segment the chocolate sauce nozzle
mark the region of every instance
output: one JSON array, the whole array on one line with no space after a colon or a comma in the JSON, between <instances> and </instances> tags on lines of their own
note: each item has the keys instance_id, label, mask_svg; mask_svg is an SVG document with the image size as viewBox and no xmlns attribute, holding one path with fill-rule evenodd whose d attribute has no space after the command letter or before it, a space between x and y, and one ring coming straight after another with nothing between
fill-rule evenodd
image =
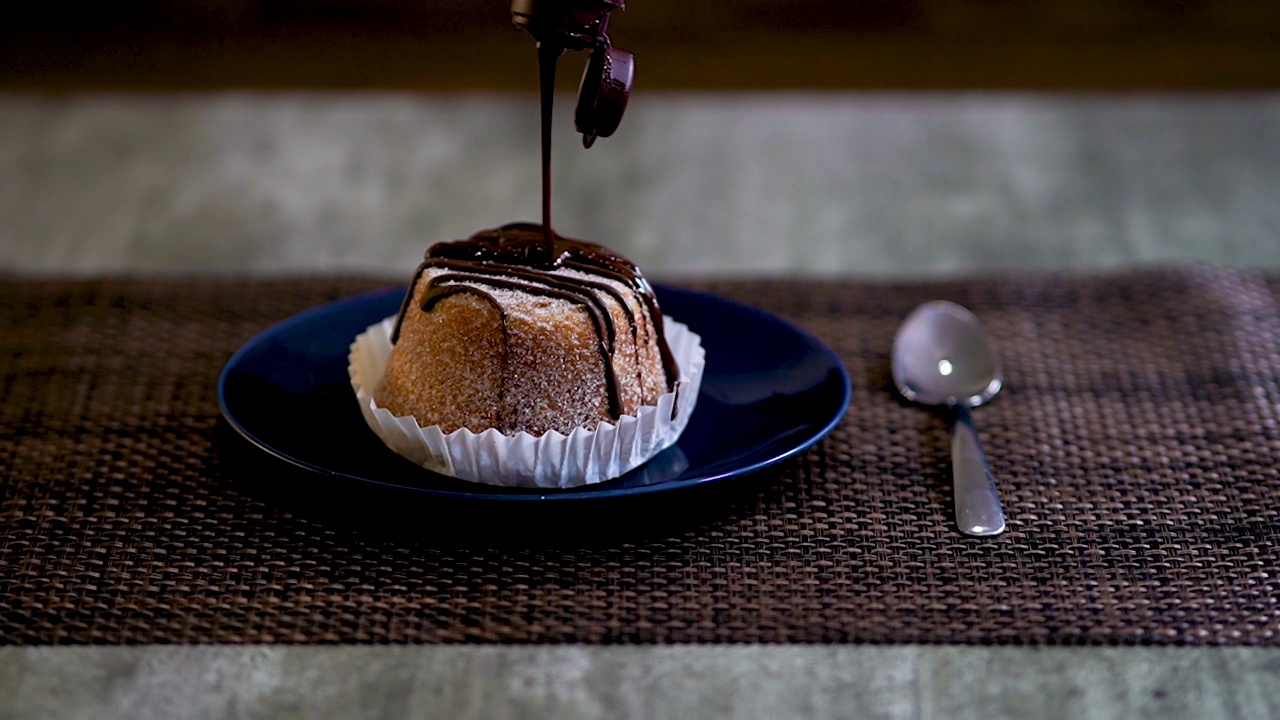
<instances>
[{"instance_id":1,"label":"chocolate sauce nozzle","mask_svg":"<svg viewBox=\"0 0 1280 720\"><path fill-rule=\"evenodd\" d=\"M625 9L625 0L512 0L511 10L513 23L533 36L541 49L554 51L591 49L591 55L581 81L578 102L575 112L575 126L583 136L584 147L590 147L597 137L608 137L617 129L626 106L634 79L634 56L628 51L613 47L606 33L611 11Z\"/></svg>"},{"instance_id":2,"label":"chocolate sauce nozzle","mask_svg":"<svg viewBox=\"0 0 1280 720\"><path fill-rule=\"evenodd\" d=\"M597 47L608 42L606 31L610 14L613 10L624 9L625 0L513 0L511 8L513 23L529 32L540 43L546 43L566 49L579 50Z\"/></svg>"}]
</instances>

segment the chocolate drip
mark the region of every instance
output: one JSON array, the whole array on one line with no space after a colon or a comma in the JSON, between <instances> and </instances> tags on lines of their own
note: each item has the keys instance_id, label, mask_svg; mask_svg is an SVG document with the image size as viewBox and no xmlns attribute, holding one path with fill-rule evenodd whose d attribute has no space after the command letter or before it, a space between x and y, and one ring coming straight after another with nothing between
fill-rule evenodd
<instances>
[{"instance_id":1,"label":"chocolate drip","mask_svg":"<svg viewBox=\"0 0 1280 720\"><path fill-rule=\"evenodd\" d=\"M673 355L665 339L665 329L661 321L662 315L656 296L652 288L636 266L624 258L612 255L630 268L627 273L600 267L591 268L586 264L571 258L565 261L562 266L584 272L591 272L611 278L631 287L644 304L649 316L653 320L650 324L656 334L656 342L667 379L669 389L673 388L678 377L678 371Z\"/></svg>"},{"instance_id":2,"label":"chocolate drip","mask_svg":"<svg viewBox=\"0 0 1280 720\"><path fill-rule=\"evenodd\" d=\"M452 294L458 283L482 284L493 288L513 290L535 295L561 300L580 305L588 312L596 329L598 352L605 367L610 416L616 419L621 413L620 388L611 364L615 331L610 314L593 294L577 292L573 289L550 284L533 284L513 279L493 276L456 273L444 273L433 278L423 296L421 308L426 313L439 301L439 296ZM506 311L495 304L501 312L504 330L507 318Z\"/></svg>"},{"instance_id":3,"label":"chocolate drip","mask_svg":"<svg viewBox=\"0 0 1280 720\"><path fill-rule=\"evenodd\" d=\"M632 289L642 302L654 328L669 391L674 389L679 372L663 333L661 312L651 287L634 264L625 258L597 244L565 238L547 231L545 227L527 223L514 223L496 229L480 232L466 240L434 244L428 249L425 260L417 269L397 319L391 342L396 342L418 283L428 266L448 270L432 279L421 300L421 310L428 311L443 297L476 285L513 290L572 302L586 309L596 327L598 344L605 370L611 416L615 419L620 415L620 391L612 361L617 329L602 293L613 297L627 315L632 335L639 349L638 323L625 296L603 280L612 280ZM552 272L563 267L602 279L596 280ZM493 299L476 287L475 292Z\"/></svg>"},{"instance_id":4,"label":"chocolate drip","mask_svg":"<svg viewBox=\"0 0 1280 720\"><path fill-rule=\"evenodd\" d=\"M616 300L626 313L634 340L637 334L637 322L622 293L609 284L578 278L568 279L564 277L519 267L454 260L432 259L425 260L425 266L464 271L469 274L518 278L527 284L510 284L509 287L534 294L540 294L539 283L575 296L571 300L577 302L581 301L580 288L585 287L608 295ZM610 320L605 327L607 347L612 352L616 341L616 330ZM596 311L611 319L608 308L603 302L596 302L591 311ZM457 275L449 278L464 278L468 276ZM443 275L435 279L444 283Z\"/></svg>"}]
</instances>

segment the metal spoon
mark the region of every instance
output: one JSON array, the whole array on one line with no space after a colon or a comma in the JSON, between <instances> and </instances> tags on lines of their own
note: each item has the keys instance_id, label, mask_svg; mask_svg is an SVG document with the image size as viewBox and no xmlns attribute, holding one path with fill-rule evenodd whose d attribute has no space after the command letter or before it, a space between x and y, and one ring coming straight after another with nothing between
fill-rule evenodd
<instances>
[{"instance_id":1,"label":"metal spoon","mask_svg":"<svg viewBox=\"0 0 1280 720\"><path fill-rule=\"evenodd\" d=\"M919 306L904 320L895 337L892 352L892 372L895 384L905 398L925 405L946 406L952 410L952 459L956 520L960 530L968 535L985 536L997 535L1005 530L1005 518L989 466L976 432L969 409L985 403L998 392L1002 384L1000 367L990 339L976 317L964 307L947 301L932 301Z\"/></svg>"}]
</instances>

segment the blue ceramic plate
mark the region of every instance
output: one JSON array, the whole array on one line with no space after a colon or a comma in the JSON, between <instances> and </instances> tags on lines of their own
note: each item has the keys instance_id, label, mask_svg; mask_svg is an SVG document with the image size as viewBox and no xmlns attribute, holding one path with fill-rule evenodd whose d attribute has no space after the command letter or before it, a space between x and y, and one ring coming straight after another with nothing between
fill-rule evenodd
<instances>
[{"instance_id":1,"label":"blue ceramic plate","mask_svg":"<svg viewBox=\"0 0 1280 720\"><path fill-rule=\"evenodd\" d=\"M743 476L796 455L826 435L843 415L850 399L849 377L835 354L816 339L775 316L715 296L660 286L657 290L663 312L683 322L702 337L707 363L696 409L678 443L622 478L595 485L559 491L502 488L452 479L423 469L387 449L363 420L348 379L347 358L350 344L366 327L398 311L405 288L392 288L334 301L286 319L253 338L231 357L220 376L218 392L222 412L232 427L259 449L305 470L351 484L352 489L373 485L455 500L564 503L673 491Z\"/></svg>"}]
</instances>

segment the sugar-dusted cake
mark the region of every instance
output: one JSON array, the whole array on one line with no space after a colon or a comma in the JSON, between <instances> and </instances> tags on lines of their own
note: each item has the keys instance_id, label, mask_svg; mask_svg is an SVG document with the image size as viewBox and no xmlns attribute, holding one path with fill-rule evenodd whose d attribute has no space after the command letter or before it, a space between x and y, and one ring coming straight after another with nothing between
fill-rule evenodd
<instances>
[{"instance_id":1,"label":"sugar-dusted cake","mask_svg":"<svg viewBox=\"0 0 1280 720\"><path fill-rule=\"evenodd\" d=\"M595 429L599 423L632 414L674 389L679 371L664 338L662 316L652 289L634 263L603 246L543 232L543 226L521 223L481 232L465 240L434 244L416 271L396 320L389 361L373 400L397 416L413 416L421 426L439 426L445 434L464 427L478 433L492 428L509 435L523 431L535 436L554 430L566 434L578 428Z\"/></svg>"}]
</instances>

